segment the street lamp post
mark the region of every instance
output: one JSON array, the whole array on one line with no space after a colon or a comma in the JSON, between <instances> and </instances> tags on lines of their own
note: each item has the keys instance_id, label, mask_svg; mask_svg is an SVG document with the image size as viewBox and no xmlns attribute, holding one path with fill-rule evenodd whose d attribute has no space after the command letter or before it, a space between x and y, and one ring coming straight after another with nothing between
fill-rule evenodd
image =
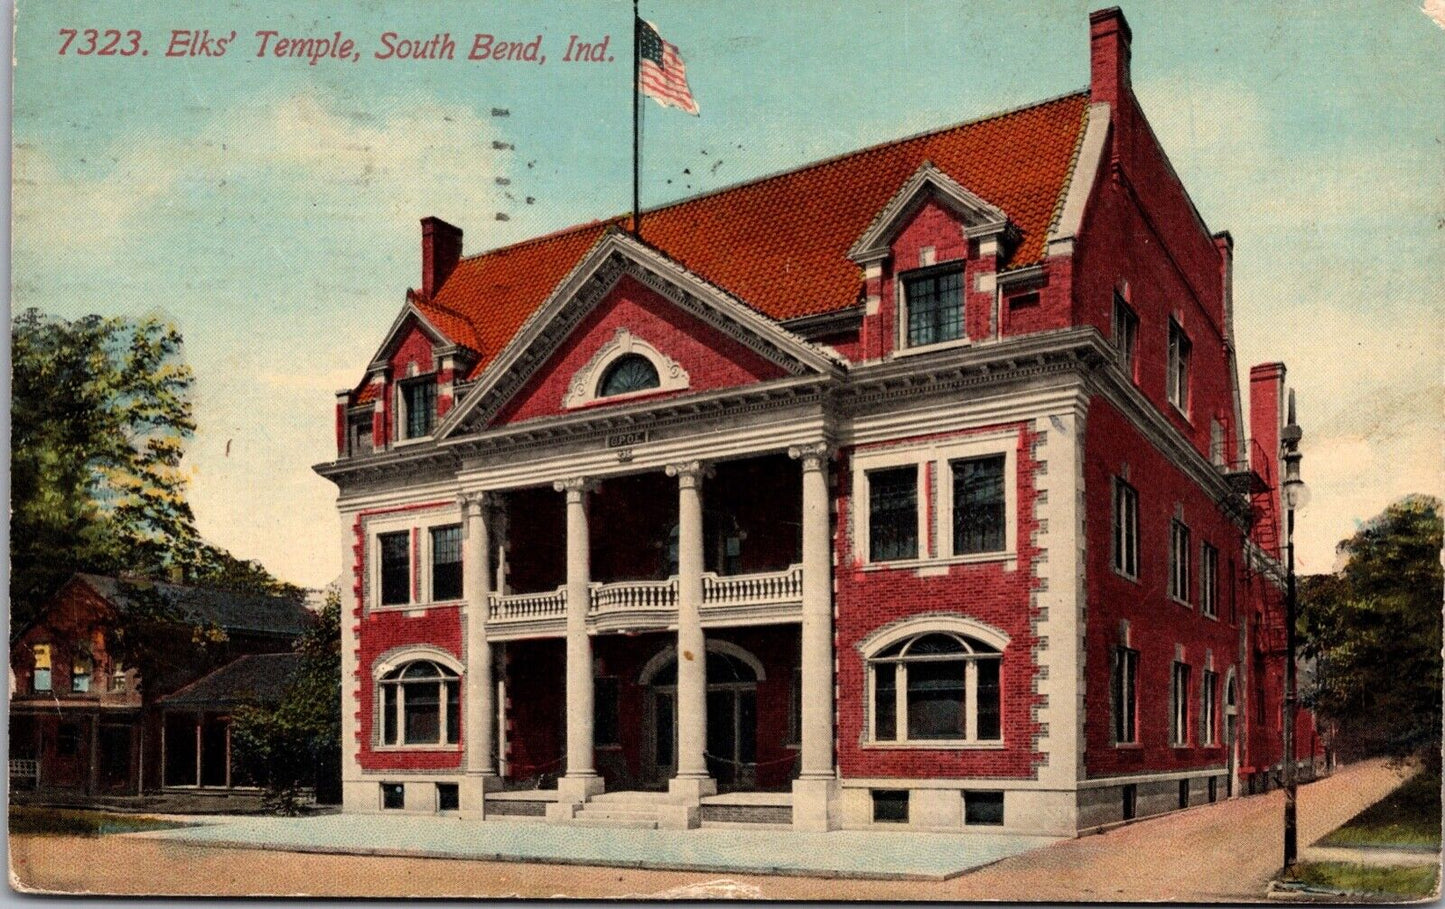
<instances>
[{"instance_id":1,"label":"street lamp post","mask_svg":"<svg viewBox=\"0 0 1445 909\"><path fill-rule=\"evenodd\" d=\"M1295 753L1295 723L1297 698L1296 635L1297 598L1294 550L1295 513L1307 502L1307 490L1300 476L1301 454L1298 447L1303 433L1296 420L1294 391L1290 390L1288 400L1288 419L1281 435L1282 458L1284 462L1282 489L1286 518L1287 571L1286 576L1286 640L1287 660L1284 687L1282 774L1285 793L1283 858L1286 872L1295 865L1297 857L1297 816L1296 809L1297 781L1297 765Z\"/></svg>"}]
</instances>

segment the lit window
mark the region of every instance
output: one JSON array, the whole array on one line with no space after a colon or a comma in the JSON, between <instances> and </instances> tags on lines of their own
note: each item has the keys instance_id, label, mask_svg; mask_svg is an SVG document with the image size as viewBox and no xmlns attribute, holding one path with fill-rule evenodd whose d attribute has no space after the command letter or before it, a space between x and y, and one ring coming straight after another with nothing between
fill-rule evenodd
<instances>
[{"instance_id":1,"label":"lit window","mask_svg":"<svg viewBox=\"0 0 1445 909\"><path fill-rule=\"evenodd\" d=\"M89 691L93 665L93 660L87 655L79 654L72 660L71 687L71 692L83 693Z\"/></svg>"},{"instance_id":2,"label":"lit window","mask_svg":"<svg viewBox=\"0 0 1445 909\"><path fill-rule=\"evenodd\" d=\"M956 340L963 336L962 322L963 310L963 272L956 267L945 271L904 278L905 309L907 316L907 346L914 347Z\"/></svg>"},{"instance_id":3,"label":"lit window","mask_svg":"<svg viewBox=\"0 0 1445 909\"><path fill-rule=\"evenodd\" d=\"M436 385L434 376L424 376L400 384L402 406L404 410L405 439L423 438L431 434L436 414Z\"/></svg>"},{"instance_id":4,"label":"lit window","mask_svg":"<svg viewBox=\"0 0 1445 909\"><path fill-rule=\"evenodd\" d=\"M432 602L439 602L460 599L463 594L462 551L462 537L460 524L431 529L432 557Z\"/></svg>"},{"instance_id":5,"label":"lit window","mask_svg":"<svg viewBox=\"0 0 1445 909\"><path fill-rule=\"evenodd\" d=\"M953 479L953 545L955 554L971 554L1003 551L1005 547L1005 496L1004 479L1005 455L999 455L950 462Z\"/></svg>"},{"instance_id":6,"label":"lit window","mask_svg":"<svg viewBox=\"0 0 1445 909\"><path fill-rule=\"evenodd\" d=\"M1189 602L1192 581L1191 574L1190 530L1187 526L1175 519L1171 525L1169 596L1185 603Z\"/></svg>"},{"instance_id":7,"label":"lit window","mask_svg":"<svg viewBox=\"0 0 1445 909\"><path fill-rule=\"evenodd\" d=\"M1178 747L1188 745L1189 727L1189 690L1191 669L1188 664L1174 661L1172 671L1172 699L1171 742Z\"/></svg>"},{"instance_id":8,"label":"lit window","mask_svg":"<svg viewBox=\"0 0 1445 909\"><path fill-rule=\"evenodd\" d=\"M405 604L410 602L411 584L410 534L406 531L379 534L381 579L381 605Z\"/></svg>"},{"instance_id":9,"label":"lit window","mask_svg":"<svg viewBox=\"0 0 1445 909\"><path fill-rule=\"evenodd\" d=\"M36 692L48 692L52 690L51 665L51 644L35 644L32 649L33 658L32 689Z\"/></svg>"},{"instance_id":10,"label":"lit window","mask_svg":"<svg viewBox=\"0 0 1445 909\"><path fill-rule=\"evenodd\" d=\"M1117 571L1131 578L1138 578L1139 555L1138 500L1137 491L1121 479L1116 478L1113 515L1114 543L1114 566Z\"/></svg>"},{"instance_id":11,"label":"lit window","mask_svg":"<svg viewBox=\"0 0 1445 909\"><path fill-rule=\"evenodd\" d=\"M1189 372L1192 343L1180 325L1171 318L1169 325L1169 335L1167 389L1169 401L1183 413L1188 413L1190 401L1190 379Z\"/></svg>"},{"instance_id":12,"label":"lit window","mask_svg":"<svg viewBox=\"0 0 1445 909\"><path fill-rule=\"evenodd\" d=\"M1001 653L988 645L959 635L931 632L900 641L869 659L873 709L872 726L874 742L999 741L1001 737L1000 683Z\"/></svg>"},{"instance_id":13,"label":"lit window","mask_svg":"<svg viewBox=\"0 0 1445 909\"><path fill-rule=\"evenodd\" d=\"M386 674L379 682L379 700L381 707L381 742L385 745L436 745L457 743L460 726L459 681L457 673L428 660L406 663Z\"/></svg>"},{"instance_id":14,"label":"lit window","mask_svg":"<svg viewBox=\"0 0 1445 909\"><path fill-rule=\"evenodd\" d=\"M872 471L867 474L869 495L869 559L874 562L917 558L919 554L918 513L918 469L915 464L903 467Z\"/></svg>"},{"instance_id":15,"label":"lit window","mask_svg":"<svg viewBox=\"0 0 1445 909\"><path fill-rule=\"evenodd\" d=\"M632 393L660 387L660 378L657 369L649 359L638 354L629 354L621 357L608 368L598 386L598 397L607 397Z\"/></svg>"},{"instance_id":16,"label":"lit window","mask_svg":"<svg viewBox=\"0 0 1445 909\"><path fill-rule=\"evenodd\" d=\"M1218 549L1207 543L1203 543L1201 553L1201 562L1199 600L1202 615L1213 617L1217 615L1218 561Z\"/></svg>"},{"instance_id":17,"label":"lit window","mask_svg":"<svg viewBox=\"0 0 1445 909\"><path fill-rule=\"evenodd\" d=\"M1137 315L1120 294L1116 292L1114 296L1113 329L1113 341L1119 355L1121 364L1126 374L1131 378L1136 377L1136 359L1138 326L1139 322Z\"/></svg>"},{"instance_id":18,"label":"lit window","mask_svg":"<svg viewBox=\"0 0 1445 909\"><path fill-rule=\"evenodd\" d=\"M1202 684L1201 745L1211 746L1217 743L1216 700L1217 702L1218 674L1206 669L1202 675Z\"/></svg>"},{"instance_id":19,"label":"lit window","mask_svg":"<svg viewBox=\"0 0 1445 909\"><path fill-rule=\"evenodd\" d=\"M1131 744L1137 742L1137 686L1139 651L1126 647L1116 647L1114 653L1114 659L1112 675L1112 689L1114 709L1114 742L1122 744Z\"/></svg>"}]
</instances>

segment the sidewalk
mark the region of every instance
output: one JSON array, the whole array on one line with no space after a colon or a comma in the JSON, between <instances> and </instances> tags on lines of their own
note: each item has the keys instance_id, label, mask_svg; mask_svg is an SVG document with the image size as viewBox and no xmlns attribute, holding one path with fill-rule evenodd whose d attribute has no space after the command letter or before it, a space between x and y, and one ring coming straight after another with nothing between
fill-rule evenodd
<instances>
[{"instance_id":1,"label":"sidewalk","mask_svg":"<svg viewBox=\"0 0 1445 909\"><path fill-rule=\"evenodd\" d=\"M645 830L380 815L333 815L303 818L245 817L198 818L199 826L124 835L183 844L297 852L540 863L671 870L854 878L940 880L1057 842L1055 838L987 833L915 833L899 831L839 831L812 833L781 829L702 828L680 835L675 831Z\"/></svg>"}]
</instances>

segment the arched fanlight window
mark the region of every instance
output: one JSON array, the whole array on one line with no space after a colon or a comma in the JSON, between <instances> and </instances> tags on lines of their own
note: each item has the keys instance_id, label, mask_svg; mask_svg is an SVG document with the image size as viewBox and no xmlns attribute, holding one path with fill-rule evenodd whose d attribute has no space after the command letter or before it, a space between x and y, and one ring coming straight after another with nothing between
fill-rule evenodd
<instances>
[{"instance_id":1,"label":"arched fanlight window","mask_svg":"<svg viewBox=\"0 0 1445 909\"><path fill-rule=\"evenodd\" d=\"M381 741L383 745L437 745L457 743L460 726L459 679L458 674L430 660L418 660L401 665L385 674L378 682L382 734Z\"/></svg>"},{"instance_id":2,"label":"arched fanlight window","mask_svg":"<svg viewBox=\"0 0 1445 909\"><path fill-rule=\"evenodd\" d=\"M625 354L608 367L599 383L597 397L608 397L641 391L660 387L660 378L657 369L649 359L638 354Z\"/></svg>"},{"instance_id":3,"label":"arched fanlight window","mask_svg":"<svg viewBox=\"0 0 1445 909\"><path fill-rule=\"evenodd\" d=\"M706 676L709 685L754 682L758 680L756 671L743 660L731 654L710 650L706 654ZM649 684L653 686L669 686L676 685L677 663L674 657L666 665L650 677Z\"/></svg>"},{"instance_id":4,"label":"arched fanlight window","mask_svg":"<svg viewBox=\"0 0 1445 909\"><path fill-rule=\"evenodd\" d=\"M871 724L872 740L882 742L1001 741L1000 679L1002 655L995 647L966 636L945 632L926 632L897 641L868 659L872 711Z\"/></svg>"}]
</instances>

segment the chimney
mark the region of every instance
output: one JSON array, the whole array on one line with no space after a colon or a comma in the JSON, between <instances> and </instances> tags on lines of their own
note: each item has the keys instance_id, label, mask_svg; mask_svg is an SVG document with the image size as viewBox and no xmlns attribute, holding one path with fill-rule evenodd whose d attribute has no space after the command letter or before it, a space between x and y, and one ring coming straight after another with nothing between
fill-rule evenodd
<instances>
[{"instance_id":1,"label":"chimney","mask_svg":"<svg viewBox=\"0 0 1445 909\"><path fill-rule=\"evenodd\" d=\"M1091 79L1090 83L1091 101L1095 103L1108 103L1118 116L1122 99L1131 95L1130 78L1130 64L1132 32L1121 10L1117 6L1090 13Z\"/></svg>"},{"instance_id":2,"label":"chimney","mask_svg":"<svg viewBox=\"0 0 1445 909\"><path fill-rule=\"evenodd\" d=\"M1265 546L1275 555L1279 555L1278 542L1283 529L1277 526L1282 513L1279 492L1281 476L1280 451L1286 369L1283 363L1275 362L1252 366L1250 373L1249 415L1251 443L1249 454L1251 468L1262 477L1271 488L1268 494L1276 531L1271 545Z\"/></svg>"},{"instance_id":3,"label":"chimney","mask_svg":"<svg viewBox=\"0 0 1445 909\"><path fill-rule=\"evenodd\" d=\"M422 276L421 295L429 301L445 282L461 257L463 230L433 215L421 220L422 232Z\"/></svg>"},{"instance_id":4,"label":"chimney","mask_svg":"<svg viewBox=\"0 0 1445 909\"><path fill-rule=\"evenodd\" d=\"M1214 234L1212 238L1221 260L1221 272L1222 290L1221 309L1219 315L1219 324L1226 334L1226 338L1232 340L1232 308L1233 262L1234 242L1231 234L1227 231L1221 231Z\"/></svg>"}]
</instances>

